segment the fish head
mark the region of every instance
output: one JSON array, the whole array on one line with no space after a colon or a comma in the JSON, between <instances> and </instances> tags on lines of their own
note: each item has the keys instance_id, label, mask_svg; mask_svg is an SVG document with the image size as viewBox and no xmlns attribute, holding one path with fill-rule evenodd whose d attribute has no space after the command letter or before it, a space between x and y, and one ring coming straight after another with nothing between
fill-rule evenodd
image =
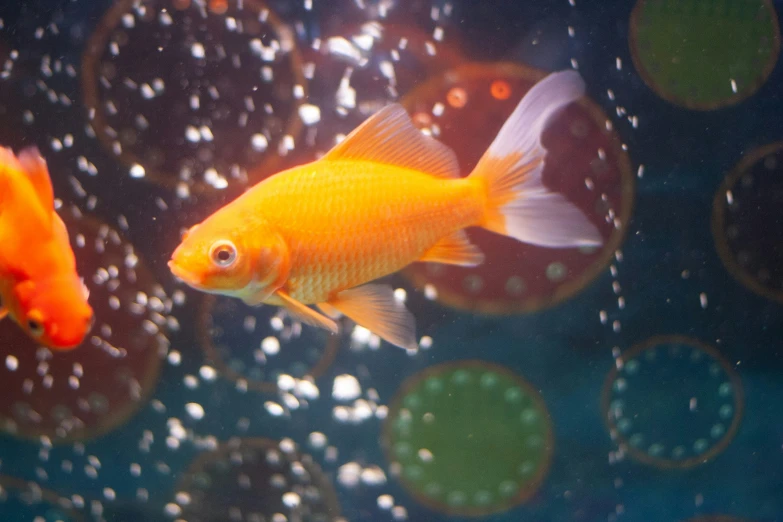
<instances>
[{"instance_id":1,"label":"fish head","mask_svg":"<svg viewBox=\"0 0 783 522\"><path fill-rule=\"evenodd\" d=\"M74 274L54 275L41 280L26 280L17 284L14 289L14 294L17 304L16 320L22 329L34 340L41 344L56 350L70 350L80 345L92 327L94 320L93 310L88 301L88 292L82 280Z\"/></svg>"},{"instance_id":2,"label":"fish head","mask_svg":"<svg viewBox=\"0 0 783 522\"><path fill-rule=\"evenodd\" d=\"M272 233L269 227L257 215L251 219L215 219L222 217L218 213L190 229L183 237L182 241L172 255L168 265L174 275L193 288L207 292L226 295L239 295L251 290L255 291L277 279L278 269L283 254L287 257L287 248L277 234ZM238 228L235 223L243 223Z\"/></svg>"}]
</instances>

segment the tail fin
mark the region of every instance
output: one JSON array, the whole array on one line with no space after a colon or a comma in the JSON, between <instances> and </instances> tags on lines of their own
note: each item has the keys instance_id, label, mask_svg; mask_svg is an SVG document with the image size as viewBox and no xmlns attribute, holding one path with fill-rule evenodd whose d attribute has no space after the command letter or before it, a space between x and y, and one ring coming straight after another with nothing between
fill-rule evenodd
<instances>
[{"instance_id":1,"label":"tail fin","mask_svg":"<svg viewBox=\"0 0 783 522\"><path fill-rule=\"evenodd\" d=\"M564 71L551 74L534 86L523 98L501 129L493 142L478 163L470 176L484 179L487 190L487 207L483 227L497 233L510 236L520 241L546 247L567 247L600 245L603 240L597 229L579 209L559 194L551 192L544 186L541 180L546 152L541 143L541 136L550 118L565 106L581 97L584 92L584 82L576 71Z\"/></svg>"}]
</instances>

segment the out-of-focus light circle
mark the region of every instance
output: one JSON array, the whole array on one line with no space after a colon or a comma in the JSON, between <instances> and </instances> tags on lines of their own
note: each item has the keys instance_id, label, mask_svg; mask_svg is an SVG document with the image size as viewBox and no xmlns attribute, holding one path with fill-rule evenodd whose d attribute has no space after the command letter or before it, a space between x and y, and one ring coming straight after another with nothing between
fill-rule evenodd
<instances>
[{"instance_id":1,"label":"out-of-focus light circle","mask_svg":"<svg viewBox=\"0 0 783 522\"><path fill-rule=\"evenodd\" d=\"M524 380L504 367L476 360L466 360L432 366L414 375L404 382L392 401L384 424L382 441L388 460L398 479L409 493L421 503L437 511L455 516L484 516L505 511L528 500L538 489L548 470L554 447L552 424L546 407L538 392ZM476 471L481 470L479 480Z\"/></svg>"},{"instance_id":2,"label":"out-of-focus light circle","mask_svg":"<svg viewBox=\"0 0 783 522\"><path fill-rule=\"evenodd\" d=\"M107 11L87 42L82 63L82 86L89 124L105 148L132 168L130 174L179 191L214 192L236 185L241 188L256 180L249 179L247 169L269 164L271 170L286 152L284 144L297 141L303 125L296 111L307 95L307 85L293 31L261 0L245 0L241 2L180 2L120 0Z\"/></svg>"},{"instance_id":3,"label":"out-of-focus light circle","mask_svg":"<svg viewBox=\"0 0 783 522\"><path fill-rule=\"evenodd\" d=\"M771 0L749 0L729 3L680 0L673 2L662 0L638 0L631 14L628 38L634 65L644 81L655 93L670 102L690 109L711 110L737 103L755 93L766 81L776 64L780 51L780 32L777 13Z\"/></svg>"},{"instance_id":4,"label":"out-of-focus light circle","mask_svg":"<svg viewBox=\"0 0 783 522\"><path fill-rule=\"evenodd\" d=\"M724 451L733 438L739 426L744 408L743 389L740 379L730 363L724 359L716 349L697 340L683 336L657 336L642 342L621 355L622 364L614 367L607 376L602 393L602 410L612 439L635 460L645 464L665 469L694 467L706 463Z\"/></svg>"},{"instance_id":5,"label":"out-of-focus light circle","mask_svg":"<svg viewBox=\"0 0 783 522\"><path fill-rule=\"evenodd\" d=\"M750 151L725 178L715 195L712 216L712 231L718 253L727 270L745 287L760 295L778 302L783 302L783 227L778 225L783 219L783 142L778 142Z\"/></svg>"},{"instance_id":6,"label":"out-of-focus light circle","mask_svg":"<svg viewBox=\"0 0 783 522\"><path fill-rule=\"evenodd\" d=\"M328 478L311 456L299 452L297 447L289 440L278 441L256 438L235 438L218 446L215 450L202 453L192 463L177 486L178 499L186 492L188 501L178 506L182 512L178 516L189 522L209 522L215 520L234 520L235 513L241 513L245 520L298 520L303 513L307 513L305 520L329 522L344 522L334 488Z\"/></svg>"}]
</instances>

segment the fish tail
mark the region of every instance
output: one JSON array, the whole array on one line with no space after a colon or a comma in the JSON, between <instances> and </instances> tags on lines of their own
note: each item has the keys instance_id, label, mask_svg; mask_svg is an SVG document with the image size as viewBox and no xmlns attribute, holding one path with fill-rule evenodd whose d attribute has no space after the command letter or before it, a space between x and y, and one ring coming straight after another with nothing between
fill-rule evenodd
<instances>
[{"instance_id":1,"label":"fish tail","mask_svg":"<svg viewBox=\"0 0 783 522\"><path fill-rule=\"evenodd\" d=\"M584 83L577 71L564 71L551 74L534 86L521 100L469 177L481 182L486 194L486 204L483 220L478 225L491 231L512 237L523 242L546 247L570 247L602 244L602 238L597 229L582 212L562 195L550 191L541 181L547 152L540 141L550 119L562 108L581 97L584 92Z\"/></svg>"}]
</instances>

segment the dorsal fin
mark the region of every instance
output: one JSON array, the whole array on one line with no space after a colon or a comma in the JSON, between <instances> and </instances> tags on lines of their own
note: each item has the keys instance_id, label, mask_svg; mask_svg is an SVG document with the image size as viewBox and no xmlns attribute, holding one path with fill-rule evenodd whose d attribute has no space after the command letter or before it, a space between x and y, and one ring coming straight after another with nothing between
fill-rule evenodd
<instances>
[{"instance_id":1,"label":"dorsal fin","mask_svg":"<svg viewBox=\"0 0 783 522\"><path fill-rule=\"evenodd\" d=\"M46 165L35 148L27 148L17 157L10 148L0 147L0 170L2 174L0 181L0 188L3 192L0 198L0 214L16 228L15 236L24 236L19 227L20 220L24 220L26 230L30 227L39 227L39 231L47 233L51 232L51 217L54 211L53 195ZM48 207L43 204L41 194L49 201ZM31 199L28 188L33 188L33 194Z\"/></svg>"},{"instance_id":2,"label":"dorsal fin","mask_svg":"<svg viewBox=\"0 0 783 522\"><path fill-rule=\"evenodd\" d=\"M40 154L37 148L33 146L23 149L18 156L19 163L31 182L37 195L39 200L45 211L53 211L54 207L54 201L53 190L46 162Z\"/></svg>"},{"instance_id":3,"label":"dorsal fin","mask_svg":"<svg viewBox=\"0 0 783 522\"><path fill-rule=\"evenodd\" d=\"M447 146L424 134L414 126L405 109L400 104L393 104L385 107L370 117L350 133L344 140L329 151L322 159L333 160L350 159L365 160L407 168L443 178L459 178L459 166L454 152Z\"/></svg>"}]
</instances>

